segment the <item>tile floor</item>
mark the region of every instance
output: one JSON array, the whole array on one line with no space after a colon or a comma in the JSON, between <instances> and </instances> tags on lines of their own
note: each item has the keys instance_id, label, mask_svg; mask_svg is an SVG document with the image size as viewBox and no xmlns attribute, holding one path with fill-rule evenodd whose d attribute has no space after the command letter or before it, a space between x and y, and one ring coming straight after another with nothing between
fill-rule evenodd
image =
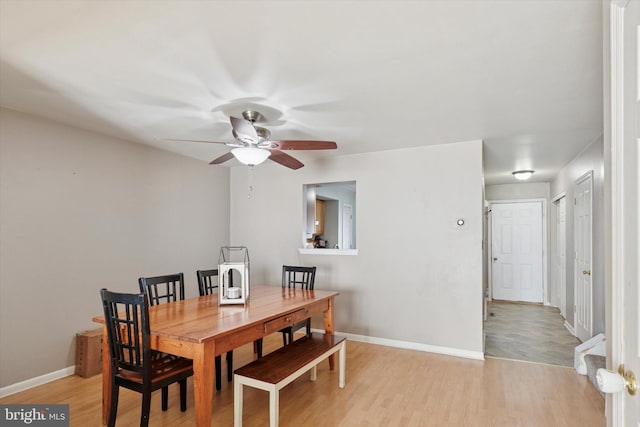
<instances>
[{"instance_id":1,"label":"tile floor","mask_svg":"<svg viewBox=\"0 0 640 427\"><path fill-rule=\"evenodd\" d=\"M489 357L496 357L573 367L574 348L581 342L564 327L564 320L558 309L538 304L517 303L498 301L490 301L487 306L487 319L484 323L486 336L485 345L485 355Z\"/></svg>"}]
</instances>

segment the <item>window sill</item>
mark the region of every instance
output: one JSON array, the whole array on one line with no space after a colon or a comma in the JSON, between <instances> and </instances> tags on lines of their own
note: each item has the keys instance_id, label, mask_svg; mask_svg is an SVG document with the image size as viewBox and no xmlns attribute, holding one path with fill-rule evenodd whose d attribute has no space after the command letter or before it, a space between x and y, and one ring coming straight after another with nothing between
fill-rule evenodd
<instances>
[{"instance_id":1,"label":"window sill","mask_svg":"<svg viewBox=\"0 0 640 427\"><path fill-rule=\"evenodd\" d=\"M300 248L298 250L300 254L313 255L347 255L352 256L358 254L358 249L328 249L330 248L324 249Z\"/></svg>"}]
</instances>

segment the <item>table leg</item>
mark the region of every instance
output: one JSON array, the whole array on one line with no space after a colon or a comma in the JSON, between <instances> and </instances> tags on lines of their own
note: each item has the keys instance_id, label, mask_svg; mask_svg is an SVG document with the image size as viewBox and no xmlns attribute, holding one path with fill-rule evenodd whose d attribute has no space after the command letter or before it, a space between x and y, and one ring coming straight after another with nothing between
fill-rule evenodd
<instances>
[{"instance_id":1,"label":"table leg","mask_svg":"<svg viewBox=\"0 0 640 427\"><path fill-rule=\"evenodd\" d=\"M328 308L323 314L325 333L332 335L334 334L334 299L332 296L328 301ZM335 353L328 357L329 362L330 370L334 370L335 364Z\"/></svg>"},{"instance_id":2,"label":"table leg","mask_svg":"<svg viewBox=\"0 0 640 427\"><path fill-rule=\"evenodd\" d=\"M194 378L194 396L196 419L196 426L201 427L210 427L212 415L214 380L215 372L214 367L215 351L215 347L214 343L203 343L197 347L193 360Z\"/></svg>"},{"instance_id":3,"label":"table leg","mask_svg":"<svg viewBox=\"0 0 640 427\"><path fill-rule=\"evenodd\" d=\"M110 369L111 368L106 325L103 325L102 348L102 421L103 425L107 425L110 405L111 390Z\"/></svg>"}]
</instances>

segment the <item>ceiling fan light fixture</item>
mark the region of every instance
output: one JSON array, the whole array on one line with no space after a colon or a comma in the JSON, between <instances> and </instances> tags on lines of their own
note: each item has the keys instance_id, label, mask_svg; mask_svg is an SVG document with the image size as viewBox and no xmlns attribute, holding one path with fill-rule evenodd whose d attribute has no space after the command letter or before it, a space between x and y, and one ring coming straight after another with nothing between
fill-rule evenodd
<instances>
[{"instance_id":1,"label":"ceiling fan light fixture","mask_svg":"<svg viewBox=\"0 0 640 427\"><path fill-rule=\"evenodd\" d=\"M258 165L264 162L270 155L270 151L263 149L255 147L239 147L231 150L232 154L235 156L238 161L246 165L253 166Z\"/></svg>"},{"instance_id":2,"label":"ceiling fan light fixture","mask_svg":"<svg viewBox=\"0 0 640 427\"><path fill-rule=\"evenodd\" d=\"M528 179L533 175L534 171L532 170L518 170L513 172L512 173L515 178L519 180L526 180Z\"/></svg>"}]
</instances>

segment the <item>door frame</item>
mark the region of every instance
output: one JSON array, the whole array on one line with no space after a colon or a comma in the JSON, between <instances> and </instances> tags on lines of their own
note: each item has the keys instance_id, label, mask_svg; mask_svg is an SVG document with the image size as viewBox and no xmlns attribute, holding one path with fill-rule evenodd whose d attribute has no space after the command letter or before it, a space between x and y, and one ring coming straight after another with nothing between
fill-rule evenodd
<instances>
[{"instance_id":1,"label":"door frame","mask_svg":"<svg viewBox=\"0 0 640 427\"><path fill-rule=\"evenodd\" d=\"M353 246L353 205L345 203L342 208L341 234L340 239L340 249L351 249L351 247L347 248L345 246L345 236L348 235L349 241L349 246ZM347 210L350 212L350 217L348 221L345 221L345 214ZM349 233L345 233L345 224L349 223Z\"/></svg>"},{"instance_id":2,"label":"door frame","mask_svg":"<svg viewBox=\"0 0 640 427\"><path fill-rule=\"evenodd\" d=\"M565 198L565 245L564 286L563 288L564 292L564 315L562 312L562 307L556 307L560 309L561 313L566 320L567 316L566 297L566 283L567 265L566 242L566 210L567 197L566 192L562 192L551 198L551 206L554 206L554 215L553 220L555 225L557 221L558 212L556 204L562 199ZM558 294L557 290L560 286L556 281L554 274L550 281L550 294L552 290ZM557 248L557 242L559 239L558 227L556 225L553 244L553 247ZM561 297L559 303L563 303L563 298ZM551 295L549 299L551 304ZM553 264L555 266L555 259ZM556 273L554 268L554 273ZM555 286L551 285L555 284Z\"/></svg>"},{"instance_id":3,"label":"door frame","mask_svg":"<svg viewBox=\"0 0 640 427\"><path fill-rule=\"evenodd\" d=\"M492 206L495 204L508 204L523 203L540 202L542 205L542 267L543 291L543 305L549 306L548 273L548 235L547 220L548 216L547 205L547 199L541 198L534 199L488 200L488 212L491 216ZM492 265L491 261L493 257L492 250L493 246L492 237L492 217L488 216L487 221L487 225L488 229L487 234L488 240L487 255L488 293L487 298L489 301L493 300Z\"/></svg>"},{"instance_id":4,"label":"door frame","mask_svg":"<svg viewBox=\"0 0 640 427\"><path fill-rule=\"evenodd\" d=\"M590 195L589 214L590 223L589 232L589 265L591 272L589 283L589 305L589 327L588 331L590 336L586 338L589 339L593 334L593 250L593 204L594 170L589 170L574 181L573 189L574 195L573 226L574 231L573 246L574 246L573 261L574 281L573 279L574 295L573 324L574 336L578 337L578 331L577 322L578 316L577 312L579 272L577 255L578 245L578 232L579 221L577 220L578 212L576 208L577 193L578 186L589 179L589 191Z\"/></svg>"},{"instance_id":5,"label":"door frame","mask_svg":"<svg viewBox=\"0 0 640 427\"><path fill-rule=\"evenodd\" d=\"M625 129L624 116L624 41L624 25L625 10L630 0L612 0L609 7L610 17L610 94L609 105L605 104L605 111L610 113L610 146L609 173L611 193L609 203L609 216L611 223L610 238L605 240L611 255L606 258L607 268L607 280L611 283L607 297L610 302L607 306L609 311L606 316L607 326L607 368L615 370L620 363L624 363L624 268L625 263L623 246L625 233L624 224L624 210L625 204L623 188L624 178L624 133ZM625 422L624 403L626 391L607 395L605 407L607 426L623 426Z\"/></svg>"}]
</instances>

